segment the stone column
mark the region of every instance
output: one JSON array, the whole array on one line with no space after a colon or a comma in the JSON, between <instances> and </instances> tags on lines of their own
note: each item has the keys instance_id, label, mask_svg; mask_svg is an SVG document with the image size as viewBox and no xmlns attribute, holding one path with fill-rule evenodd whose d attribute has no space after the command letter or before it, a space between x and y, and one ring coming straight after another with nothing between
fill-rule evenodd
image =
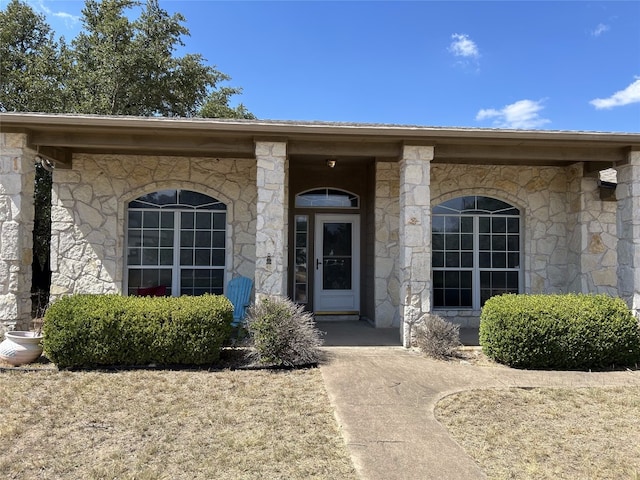
<instances>
[{"instance_id":1,"label":"stone column","mask_svg":"<svg viewBox=\"0 0 640 480\"><path fill-rule=\"evenodd\" d=\"M30 295L32 272L32 237L34 217L33 200L35 172L34 163L36 153L26 147L26 135L22 134L0 133L0 333L8 329L26 330L30 328L31 312L31 300Z\"/></svg>"},{"instance_id":2,"label":"stone column","mask_svg":"<svg viewBox=\"0 0 640 480\"><path fill-rule=\"evenodd\" d=\"M618 182L616 190L617 205L618 257L618 294L626 301L628 305L636 315L640 315L640 151L631 151L629 155L627 164L617 167L617 178Z\"/></svg>"},{"instance_id":3,"label":"stone column","mask_svg":"<svg viewBox=\"0 0 640 480\"><path fill-rule=\"evenodd\" d=\"M398 224L399 212L399 165L394 162L376 162L375 213L375 253L374 257L375 281L375 327L380 328L397 327L401 324L399 306L399 291L400 287L398 262L399 254L399 228Z\"/></svg>"},{"instance_id":4,"label":"stone column","mask_svg":"<svg viewBox=\"0 0 640 480\"><path fill-rule=\"evenodd\" d=\"M257 199L255 291L257 300L266 295L287 296L287 192L286 178L287 162L286 143L274 141L256 141L255 147L257 166Z\"/></svg>"},{"instance_id":5,"label":"stone column","mask_svg":"<svg viewBox=\"0 0 640 480\"><path fill-rule=\"evenodd\" d=\"M410 346L410 337L411 327L423 314L431 311L431 218L430 163L434 156L434 147L405 145L400 162L400 189L399 254L400 278L400 314L402 319L401 336L405 347Z\"/></svg>"}]
</instances>

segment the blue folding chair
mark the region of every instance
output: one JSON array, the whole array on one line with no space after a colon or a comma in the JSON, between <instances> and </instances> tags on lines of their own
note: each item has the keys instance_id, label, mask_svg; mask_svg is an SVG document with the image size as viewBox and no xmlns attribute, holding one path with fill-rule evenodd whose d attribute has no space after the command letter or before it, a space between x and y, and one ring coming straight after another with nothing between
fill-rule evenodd
<instances>
[{"instance_id":1,"label":"blue folding chair","mask_svg":"<svg viewBox=\"0 0 640 480\"><path fill-rule=\"evenodd\" d=\"M250 297L253 284L252 280L243 276L232 278L227 285L226 297L230 300L234 307L233 319L232 326L238 326L242 321L246 315L246 311L250 303Z\"/></svg>"}]
</instances>

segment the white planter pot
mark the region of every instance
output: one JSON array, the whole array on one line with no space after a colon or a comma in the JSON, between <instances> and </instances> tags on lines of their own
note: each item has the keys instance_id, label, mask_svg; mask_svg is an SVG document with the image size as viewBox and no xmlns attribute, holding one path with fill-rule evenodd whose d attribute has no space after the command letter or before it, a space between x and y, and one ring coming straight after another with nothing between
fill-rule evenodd
<instances>
[{"instance_id":1,"label":"white planter pot","mask_svg":"<svg viewBox=\"0 0 640 480\"><path fill-rule=\"evenodd\" d=\"M26 331L13 331L5 333L5 340L0 343L0 359L15 366L31 363L40 357L43 349L41 343L42 335L34 332Z\"/></svg>"}]
</instances>

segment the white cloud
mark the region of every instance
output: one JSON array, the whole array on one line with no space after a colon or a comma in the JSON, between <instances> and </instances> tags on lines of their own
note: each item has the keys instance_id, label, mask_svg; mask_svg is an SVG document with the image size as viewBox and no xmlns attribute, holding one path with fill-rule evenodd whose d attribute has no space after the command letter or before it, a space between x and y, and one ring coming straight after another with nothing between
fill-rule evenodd
<instances>
[{"instance_id":1,"label":"white cloud","mask_svg":"<svg viewBox=\"0 0 640 480\"><path fill-rule=\"evenodd\" d=\"M78 22L79 20L79 16L76 16L66 12L56 12L51 14L54 15L52 16L58 17L71 22Z\"/></svg>"},{"instance_id":2,"label":"white cloud","mask_svg":"<svg viewBox=\"0 0 640 480\"><path fill-rule=\"evenodd\" d=\"M636 103L640 103L640 77L636 77L635 81L624 89L616 92L608 98L597 98L590 101L589 103L599 110L602 109L609 109L615 107Z\"/></svg>"},{"instance_id":3,"label":"white cloud","mask_svg":"<svg viewBox=\"0 0 640 480\"><path fill-rule=\"evenodd\" d=\"M597 37L610 30L610 26L602 23L601 23L596 26L596 28L591 32L592 36L593 36Z\"/></svg>"},{"instance_id":4,"label":"white cloud","mask_svg":"<svg viewBox=\"0 0 640 480\"><path fill-rule=\"evenodd\" d=\"M539 128L546 124L550 123L550 120L541 117L539 112L544 109L543 100L535 101L524 99L526 100L520 100L506 106L499 110L493 109L481 109L476 116L477 121L493 119L493 125L502 128L525 129L534 129Z\"/></svg>"},{"instance_id":5,"label":"white cloud","mask_svg":"<svg viewBox=\"0 0 640 480\"><path fill-rule=\"evenodd\" d=\"M453 40L449 47L449 51L453 53L455 56L459 56L467 58L479 59L480 55L479 50L475 42L469 38L467 34L457 34L457 33L450 36Z\"/></svg>"},{"instance_id":6,"label":"white cloud","mask_svg":"<svg viewBox=\"0 0 640 480\"><path fill-rule=\"evenodd\" d=\"M54 11L46 5L45 0L32 0L33 6L36 10L43 12L44 14L48 16L60 18L65 21L66 26L72 26L76 23L80 21L80 17L76 15L71 14L67 12L58 11Z\"/></svg>"}]
</instances>

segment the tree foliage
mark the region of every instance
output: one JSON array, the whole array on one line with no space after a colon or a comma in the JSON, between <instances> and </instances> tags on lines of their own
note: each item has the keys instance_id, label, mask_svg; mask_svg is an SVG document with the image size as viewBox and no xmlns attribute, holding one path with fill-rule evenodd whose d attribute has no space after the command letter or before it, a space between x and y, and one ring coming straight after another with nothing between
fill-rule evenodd
<instances>
[{"instance_id":1,"label":"tree foliage","mask_svg":"<svg viewBox=\"0 0 640 480\"><path fill-rule=\"evenodd\" d=\"M57 42L45 18L21 0L10 0L5 9L0 11L0 111L152 116L196 116L234 118L255 118L241 103L236 107L230 107L230 98L241 93L241 89L219 85L231 78L210 65L198 54L176 55L177 48L184 46L182 38L190 34L180 13L171 15L160 7L158 0L147 0L144 4L137 0L86 0L81 19L84 28L68 45L62 37ZM37 165L35 189L34 264L33 290L48 290L50 279L49 268L51 173ZM128 14L135 8L142 9L138 18L131 20Z\"/></svg>"},{"instance_id":2,"label":"tree foliage","mask_svg":"<svg viewBox=\"0 0 640 480\"><path fill-rule=\"evenodd\" d=\"M237 108L229 105L231 97L241 93L241 89L219 85L231 78L207 63L201 54L176 55L177 48L184 46L183 37L190 35L183 16L178 13L171 15L160 7L158 0L86 0L81 19L83 30L68 44L62 39L56 42L50 27L44 18L20 0L11 0L4 11L0 11L0 107L6 111L27 111L150 116L193 116L255 118L241 103ZM131 20L128 14L135 8L141 8L138 18Z\"/></svg>"},{"instance_id":3,"label":"tree foliage","mask_svg":"<svg viewBox=\"0 0 640 480\"><path fill-rule=\"evenodd\" d=\"M62 77L62 71L59 60L61 48L54 39L52 31L42 15L36 14L28 5L12 0L4 11L0 11L0 109L7 111L60 111L61 103L58 94L60 90L59 82Z\"/></svg>"},{"instance_id":4,"label":"tree foliage","mask_svg":"<svg viewBox=\"0 0 640 480\"><path fill-rule=\"evenodd\" d=\"M241 102L236 108L229 105L230 98L234 95L240 94L242 90L238 88L230 87L222 87L217 90L212 92L198 114L206 118L227 118L256 119L255 115L248 111Z\"/></svg>"}]
</instances>

